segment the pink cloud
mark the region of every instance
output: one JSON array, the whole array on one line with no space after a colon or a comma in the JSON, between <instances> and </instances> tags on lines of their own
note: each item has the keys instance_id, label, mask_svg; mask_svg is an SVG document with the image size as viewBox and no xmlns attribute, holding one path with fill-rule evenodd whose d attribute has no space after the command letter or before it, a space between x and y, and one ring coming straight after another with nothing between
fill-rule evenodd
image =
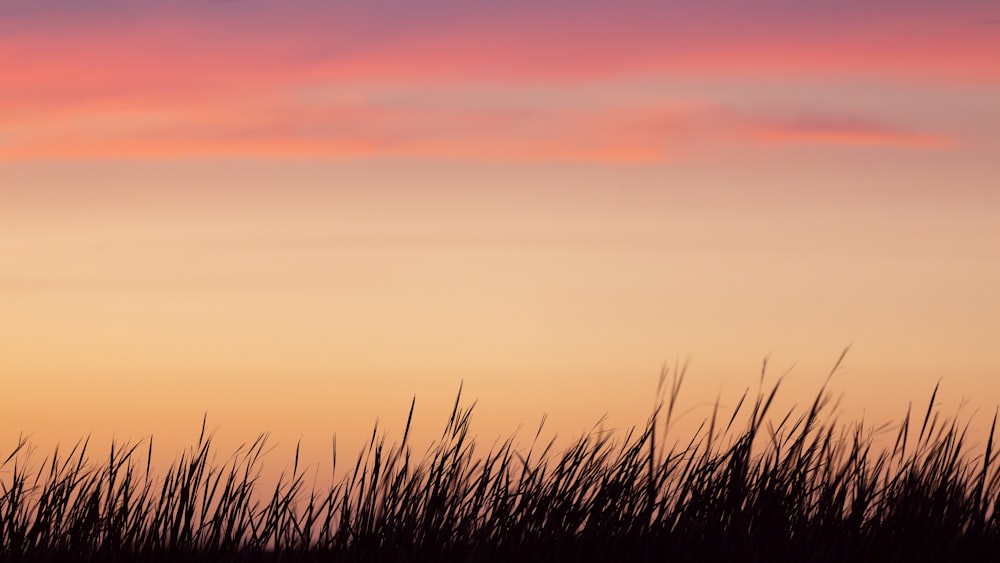
<instances>
[{"instance_id":1,"label":"pink cloud","mask_svg":"<svg viewBox=\"0 0 1000 563\"><path fill-rule=\"evenodd\" d=\"M734 73L786 75L817 74L858 74L995 83L1000 79L1000 36L984 26L957 22L938 13L886 14L867 20L810 19L782 15L802 12L789 5L782 11L743 14L736 6L718 10L627 3L618 9L602 11L599 5L575 7L569 12L515 6L509 10L454 7L461 19L441 7L413 23L377 10L325 11L317 3L284 16L282 10L244 7L225 14L161 10L155 14L133 14L127 21L87 19L83 25L60 19L58 25L43 19L0 34L0 107L98 99L150 103L275 90L316 82L337 83L367 81L415 84L475 81L575 82L654 74L724 75Z\"/></svg>"},{"instance_id":2,"label":"pink cloud","mask_svg":"<svg viewBox=\"0 0 1000 563\"><path fill-rule=\"evenodd\" d=\"M6 138L0 137L0 160L51 158L154 158L223 156L348 158L378 156L514 161L593 161L617 163L662 162L726 146L746 145L825 144L935 148L948 145L943 136L911 131L869 119L820 116L795 119L749 116L707 103L663 104L639 107L603 107L567 109L538 107L471 109L456 104L378 103L362 100L300 103L280 99L227 104L225 99L213 102L144 109L140 107L117 108L102 102L71 106L53 114L40 111L6 130Z\"/></svg>"},{"instance_id":3,"label":"pink cloud","mask_svg":"<svg viewBox=\"0 0 1000 563\"><path fill-rule=\"evenodd\" d=\"M168 111L97 113L89 109L47 120L39 117L6 142L0 141L0 159L13 160L37 158L137 158L217 156L332 157L392 156L490 160L591 160L611 162L662 161L670 156L681 132L691 129L691 115L680 109L658 108L646 111L569 112L525 110L495 110L435 109L357 103L319 106L278 105L231 109L212 107L183 107Z\"/></svg>"},{"instance_id":4,"label":"pink cloud","mask_svg":"<svg viewBox=\"0 0 1000 563\"><path fill-rule=\"evenodd\" d=\"M787 120L774 119L766 121L760 120L747 124L745 134L751 140L767 144L815 144L869 146L892 146L925 149L945 148L953 145L955 141L944 135L914 131L865 118L829 116L818 115Z\"/></svg>"},{"instance_id":5,"label":"pink cloud","mask_svg":"<svg viewBox=\"0 0 1000 563\"><path fill-rule=\"evenodd\" d=\"M215 6L202 12L161 7L155 14L122 2L117 18L88 15L83 25L54 8L61 2L48 0L31 24L4 30L0 43L0 160L31 158L95 158L235 155L352 157L370 155L427 156L446 158L599 160L616 162L661 161L729 143L785 144L810 143L927 148L947 145L946 138L866 118L837 119L823 116L794 119L739 115L705 100L696 104L629 107L627 102L561 110L557 104L466 110L453 99L429 108L403 99L411 95L435 96L466 84L515 85L556 83L564 89L638 75L727 76L816 76L893 75L932 81L998 82L1000 36L966 29L924 5L903 15L875 11L872 19L808 18L812 14L780 1L766 1L771 17L709 7L632 3L608 12L590 4L568 12L515 2L510 9L484 5L438 6L404 16L382 10L392 2L346 11L324 3L289 3L289 12L255 3L233 11ZM299 99L313 87L328 92L370 91L398 91L400 101Z\"/></svg>"},{"instance_id":6,"label":"pink cloud","mask_svg":"<svg viewBox=\"0 0 1000 563\"><path fill-rule=\"evenodd\" d=\"M472 84L522 85L556 82L561 87L607 82L630 76L825 76L884 75L929 81L997 82L1000 78L1000 36L980 26L965 27L923 4L903 15L876 10L871 19L819 18L794 4L766 0L764 15L708 4L626 3L614 11L597 3L570 7L516 1L508 7L480 4L432 5L426 12L384 1L349 10L324 2L293 2L280 9L254 3L236 8L143 8L123 2L103 18L81 8L68 17L60 1L48 0L30 16L10 16L0 37L0 159L227 155L324 156L402 155L453 158L608 160L617 162L660 161L720 143L818 143L931 147L947 143L943 138L869 120L748 119L711 108L710 99L692 107L598 107L563 111L552 105L468 111L365 100L316 103L296 101L298 94L315 87L336 91L395 89L402 97Z\"/></svg>"}]
</instances>

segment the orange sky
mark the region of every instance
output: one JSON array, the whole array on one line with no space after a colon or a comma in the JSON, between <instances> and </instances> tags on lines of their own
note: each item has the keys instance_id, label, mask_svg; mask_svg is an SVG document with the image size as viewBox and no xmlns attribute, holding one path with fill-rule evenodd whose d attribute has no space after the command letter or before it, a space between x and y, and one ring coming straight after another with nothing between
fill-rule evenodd
<instances>
[{"instance_id":1,"label":"orange sky","mask_svg":"<svg viewBox=\"0 0 1000 563\"><path fill-rule=\"evenodd\" d=\"M548 414L554 432L577 434L608 412L611 425L643 422L661 363L691 357L689 396L693 419L720 391L728 398L755 382L760 360L770 354L775 376L789 369L789 402L812 393L845 345L854 345L836 385L851 415L893 418L943 379L945 405L956 406L963 395L988 411L1000 401L1000 355L1000 189L1000 13L987 2L849 2L836 9L777 0L761 2L512 3L499 6L454 2L405 3L383 0L352 8L318 1L195 3L44 0L0 6L0 310L0 369L13 402L0 415L6 445L23 429L45 444L85 434L138 438L153 433L168 452L194 438L204 411L235 442L269 429L286 445L301 437L322 454L332 431L360 443L376 416L401 424L413 393L427 437L437 432L460 381L479 403L479 430L487 441Z\"/></svg>"}]
</instances>

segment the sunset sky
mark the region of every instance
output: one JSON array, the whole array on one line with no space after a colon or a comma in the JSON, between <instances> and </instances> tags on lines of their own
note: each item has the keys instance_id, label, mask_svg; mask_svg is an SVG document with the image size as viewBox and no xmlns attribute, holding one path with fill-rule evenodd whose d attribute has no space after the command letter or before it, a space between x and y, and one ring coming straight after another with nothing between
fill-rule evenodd
<instances>
[{"instance_id":1,"label":"sunset sky","mask_svg":"<svg viewBox=\"0 0 1000 563\"><path fill-rule=\"evenodd\" d=\"M801 402L816 390L844 346L853 346L832 388L845 394L845 412L879 421L899 418L910 401L923 404L940 379L944 406L991 411L1000 401L1000 73L1000 7L995 0L803 2L799 0L511 1L0 0L0 375L3 380L0 445L6 448L23 431L42 444L82 437L156 438L168 450L196 439L202 416L236 442L268 430L284 445L300 439L321 453L332 435L364 439L377 416L398 433L415 393L419 427L430 437L439 431L460 381L477 404L476 428L487 443L524 425L532 431L545 412L554 433L579 435L607 412L611 427L642 423L650 411L660 366L691 358L685 394L695 420L721 392L724 404L755 383L765 355L774 378L788 371L788 400Z\"/></svg>"}]
</instances>

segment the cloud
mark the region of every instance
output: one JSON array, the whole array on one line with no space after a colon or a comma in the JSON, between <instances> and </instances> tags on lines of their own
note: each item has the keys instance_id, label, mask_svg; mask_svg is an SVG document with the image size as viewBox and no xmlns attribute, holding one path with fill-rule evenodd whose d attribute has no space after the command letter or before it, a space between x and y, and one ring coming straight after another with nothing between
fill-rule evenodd
<instances>
[{"instance_id":1,"label":"cloud","mask_svg":"<svg viewBox=\"0 0 1000 563\"><path fill-rule=\"evenodd\" d=\"M155 158L213 156L316 157L348 158L369 156L422 157L453 159L537 161L548 160L623 162L661 161L669 158L679 136L693 127L692 109L663 107L638 110L565 111L540 108L483 108L474 110L461 106L394 105L359 102L300 104L281 102L238 107L186 106L152 111L81 108L75 113L67 111L54 118L39 116L7 131L7 139L0 138L0 159L17 160L40 158Z\"/></svg>"},{"instance_id":2,"label":"cloud","mask_svg":"<svg viewBox=\"0 0 1000 563\"><path fill-rule=\"evenodd\" d=\"M745 135L751 140L759 143L783 145L792 144L810 144L903 147L921 149L938 149L953 146L956 141L944 135L915 131L881 122L873 119L855 116L821 115L817 114L789 119L750 119L745 126Z\"/></svg>"},{"instance_id":3,"label":"cloud","mask_svg":"<svg viewBox=\"0 0 1000 563\"><path fill-rule=\"evenodd\" d=\"M588 107L574 102L574 92L632 77L772 77L803 81L815 76L869 79L874 75L945 84L967 82L996 84L1000 76L1000 36L979 25L958 26L976 13L955 15L931 2L918 2L901 12L885 7L866 8L864 19L844 10L780 0L763 0L749 8L720 2L545 2L473 3L429 1L419 7L396 0L376 0L358 5L310 0L281 3L138 3L111 1L81 6L65 0L42 0L0 12L0 160L43 158L138 158L221 155L315 157L399 156L507 160L592 160L612 162L659 162L722 143L891 145L927 148L947 143L943 138L868 119L814 117L789 119L747 118L705 99L630 106L627 100ZM554 84L564 99L535 104L502 105L487 96L464 100L454 93L470 85L520 89ZM389 100L369 97L371 91L392 92ZM313 100L302 94L312 89L327 92Z\"/></svg>"},{"instance_id":4,"label":"cloud","mask_svg":"<svg viewBox=\"0 0 1000 563\"><path fill-rule=\"evenodd\" d=\"M227 105L224 99L210 104L147 109L135 108L116 109L102 104L77 106L52 114L38 114L6 129L0 140L0 161L48 158L140 158L225 157L332 158L390 157L491 161L585 161L626 164L663 162L725 147L812 144L904 147L914 149L943 148L952 142L943 135L914 131L864 116L843 116L804 112L795 117L749 114L705 102L688 101L637 106L607 105L567 107L542 103L516 105L488 104L479 99L463 105L447 94L437 99L400 99L386 102L347 98L305 101L299 97Z\"/></svg>"},{"instance_id":5,"label":"cloud","mask_svg":"<svg viewBox=\"0 0 1000 563\"><path fill-rule=\"evenodd\" d=\"M276 90L316 82L379 82L415 84L479 81L577 82L656 74L719 75L744 72L756 75L855 74L997 83L1000 78L1000 37L986 26L955 23L957 9L930 9L907 5L898 13L866 7L866 17L846 17L853 11L802 7L792 2L763 2L751 8L721 3L624 2L613 7L599 2L573 3L422 3L420 9L397 2L372 2L352 8L329 2L241 3L169 9L160 3L117 3L64 14L55 8L77 3L47 2L44 8L6 23L13 28L0 32L0 96L4 105L101 98L142 103Z\"/></svg>"}]
</instances>

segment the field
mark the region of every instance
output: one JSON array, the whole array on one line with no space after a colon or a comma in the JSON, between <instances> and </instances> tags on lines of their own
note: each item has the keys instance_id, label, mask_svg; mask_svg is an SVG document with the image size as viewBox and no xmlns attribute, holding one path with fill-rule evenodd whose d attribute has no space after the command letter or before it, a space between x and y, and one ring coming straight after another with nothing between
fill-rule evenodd
<instances>
[{"instance_id":1,"label":"field","mask_svg":"<svg viewBox=\"0 0 1000 563\"><path fill-rule=\"evenodd\" d=\"M442 437L423 457L415 458L408 443L409 421L401 441L390 444L374 430L368 446L331 489L311 487L297 455L274 489L259 486L259 462L267 451L263 437L246 444L221 464L213 466L213 437L206 433L159 478L147 464L152 441L113 447L111 456L95 463L88 455L86 441L37 461L29 459L27 439L0 460L0 561L737 561L981 561L1000 555L1000 484L992 429L986 442L973 448L966 442L967 423L935 412L935 388L927 408L909 413L896 427L876 429L836 422L831 415L832 396L825 386L809 405L787 412L772 412L781 381L744 395L734 413L717 410L695 434L679 441L669 431L684 373L661 376L660 402L644 427L625 434L595 432L558 451L545 441L522 446L508 439L488 451L480 451L470 431L472 407L463 406L460 392ZM887 446L877 446L875 430L888 435Z\"/></svg>"}]
</instances>

